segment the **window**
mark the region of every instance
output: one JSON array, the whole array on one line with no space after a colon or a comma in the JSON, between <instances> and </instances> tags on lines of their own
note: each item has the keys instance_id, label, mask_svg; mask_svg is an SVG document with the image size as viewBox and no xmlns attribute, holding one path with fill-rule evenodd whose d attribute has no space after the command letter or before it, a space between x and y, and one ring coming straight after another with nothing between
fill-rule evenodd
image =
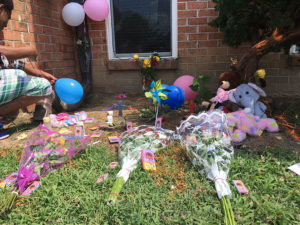
<instances>
[{"instance_id":1,"label":"window","mask_svg":"<svg viewBox=\"0 0 300 225\"><path fill-rule=\"evenodd\" d=\"M142 56L148 57L150 53L157 52L164 57L177 57L177 0L110 0L110 14L107 20L107 41L108 45L109 59L124 58L130 58L135 52Z\"/></svg>"}]
</instances>

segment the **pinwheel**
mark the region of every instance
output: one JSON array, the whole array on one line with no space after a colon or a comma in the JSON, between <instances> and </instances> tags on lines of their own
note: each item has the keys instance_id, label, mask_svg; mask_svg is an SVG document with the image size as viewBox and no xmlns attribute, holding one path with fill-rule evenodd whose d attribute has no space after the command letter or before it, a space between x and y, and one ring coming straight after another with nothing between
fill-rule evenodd
<instances>
[{"instance_id":1,"label":"pinwheel","mask_svg":"<svg viewBox=\"0 0 300 225\"><path fill-rule=\"evenodd\" d=\"M167 92L167 90L163 88L162 83L161 85L161 80L157 80L159 81L152 81L152 82L150 86L150 91L145 93L146 98L151 99L152 99L153 103L154 105L155 103L155 110L156 112L155 125L157 121L158 110L160 103L161 105L162 100L164 100L168 99Z\"/></svg>"}]
</instances>

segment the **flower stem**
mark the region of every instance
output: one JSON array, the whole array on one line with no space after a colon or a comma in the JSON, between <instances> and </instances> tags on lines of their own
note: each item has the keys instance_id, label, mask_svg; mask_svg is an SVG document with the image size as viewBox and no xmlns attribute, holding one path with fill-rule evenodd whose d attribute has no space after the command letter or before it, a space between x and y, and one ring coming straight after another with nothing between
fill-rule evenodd
<instances>
[{"instance_id":1,"label":"flower stem","mask_svg":"<svg viewBox=\"0 0 300 225\"><path fill-rule=\"evenodd\" d=\"M122 188L125 182L124 178L120 176L121 177L118 177L116 181L115 181L110 194L108 200L107 204L113 204L115 203Z\"/></svg>"}]
</instances>

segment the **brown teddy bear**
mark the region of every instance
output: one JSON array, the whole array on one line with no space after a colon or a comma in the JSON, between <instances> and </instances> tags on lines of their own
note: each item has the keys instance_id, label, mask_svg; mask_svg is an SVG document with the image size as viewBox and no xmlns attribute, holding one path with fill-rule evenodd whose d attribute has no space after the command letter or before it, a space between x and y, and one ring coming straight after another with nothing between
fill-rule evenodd
<instances>
[{"instance_id":1,"label":"brown teddy bear","mask_svg":"<svg viewBox=\"0 0 300 225\"><path fill-rule=\"evenodd\" d=\"M220 74L218 82L218 87L220 87L225 90L228 91L232 89L234 89L241 84L241 77L239 73L235 71L232 71L228 72L224 72Z\"/></svg>"},{"instance_id":2,"label":"brown teddy bear","mask_svg":"<svg viewBox=\"0 0 300 225\"><path fill-rule=\"evenodd\" d=\"M232 71L228 72L224 72L220 74L218 82L218 86L217 95L209 100L215 104L215 108L220 108L226 112L229 112L234 111L238 109L238 107L236 104L232 103L228 100L228 96L230 92L234 90L235 88L241 84L241 77L239 73L235 71Z\"/></svg>"}]
</instances>

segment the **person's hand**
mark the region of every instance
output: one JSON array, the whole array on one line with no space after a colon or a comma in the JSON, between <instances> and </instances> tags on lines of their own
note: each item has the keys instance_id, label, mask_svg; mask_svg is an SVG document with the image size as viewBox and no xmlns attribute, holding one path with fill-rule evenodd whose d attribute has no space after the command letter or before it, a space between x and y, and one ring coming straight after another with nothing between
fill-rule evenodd
<instances>
[{"instance_id":1,"label":"person's hand","mask_svg":"<svg viewBox=\"0 0 300 225\"><path fill-rule=\"evenodd\" d=\"M42 77L46 79L52 84L54 84L57 79L57 78L49 73L48 73L44 71L42 71Z\"/></svg>"}]
</instances>

